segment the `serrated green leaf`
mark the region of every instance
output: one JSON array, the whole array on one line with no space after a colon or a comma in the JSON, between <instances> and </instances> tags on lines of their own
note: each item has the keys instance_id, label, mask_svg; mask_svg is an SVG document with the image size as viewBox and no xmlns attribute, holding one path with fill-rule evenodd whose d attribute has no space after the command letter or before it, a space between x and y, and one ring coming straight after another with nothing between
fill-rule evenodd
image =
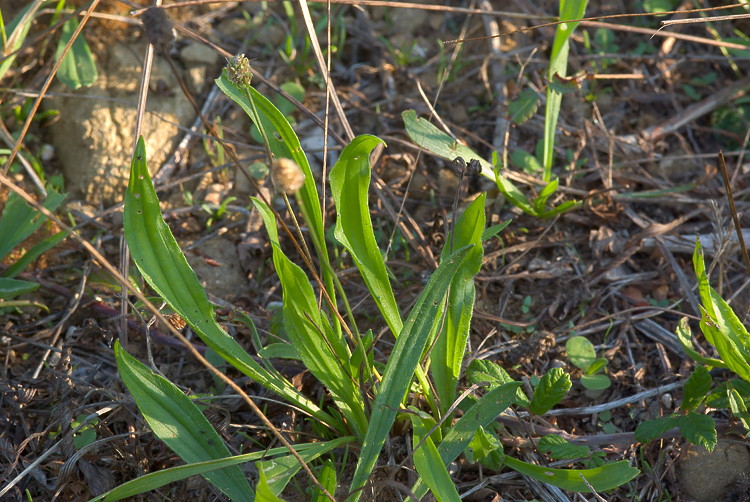
<instances>
[{"instance_id":1,"label":"serrated green leaf","mask_svg":"<svg viewBox=\"0 0 750 502\"><path fill-rule=\"evenodd\" d=\"M536 388L529 407L529 411L534 414L543 415L564 398L571 386L570 376L561 368L552 368L542 377L539 384Z\"/></svg>"},{"instance_id":2,"label":"serrated green leaf","mask_svg":"<svg viewBox=\"0 0 750 502\"><path fill-rule=\"evenodd\" d=\"M467 460L472 463L481 461L483 459L499 448L502 449L502 445L495 437L488 433L481 425L476 431L474 437L464 450Z\"/></svg>"},{"instance_id":3,"label":"serrated green leaf","mask_svg":"<svg viewBox=\"0 0 750 502\"><path fill-rule=\"evenodd\" d=\"M702 446L711 453L717 442L717 434L713 418L707 415L696 413L692 411L683 416L679 416L678 424L682 435L690 443Z\"/></svg>"},{"instance_id":4,"label":"serrated green leaf","mask_svg":"<svg viewBox=\"0 0 750 502\"><path fill-rule=\"evenodd\" d=\"M549 84L551 89L555 92L561 94L572 94L578 92L580 88L579 84L575 78L566 79L562 78L557 74L553 74Z\"/></svg>"},{"instance_id":5,"label":"serrated green leaf","mask_svg":"<svg viewBox=\"0 0 750 502\"><path fill-rule=\"evenodd\" d=\"M219 459L232 456L219 435L192 401L169 381L153 372L128 354L116 341L114 349L120 375L154 433L187 463L192 463ZM203 474L206 479L235 501L253 501L252 490L243 473L236 465L220 470Z\"/></svg>"},{"instance_id":6,"label":"serrated green leaf","mask_svg":"<svg viewBox=\"0 0 750 502\"><path fill-rule=\"evenodd\" d=\"M584 479L598 492L611 490L628 482L640 473L638 469L631 467L627 460L608 464L592 469L577 470L573 469L557 469L534 465L506 456L505 465L527 476L563 489L575 492L591 492Z\"/></svg>"},{"instance_id":7,"label":"serrated green leaf","mask_svg":"<svg viewBox=\"0 0 750 502\"><path fill-rule=\"evenodd\" d=\"M59 80L68 87L74 90L83 87L88 87L94 84L98 78L98 74L95 62L91 53L90 49L81 32L73 43L69 51L64 57L56 75ZM57 47L56 58L60 58L65 47L73 35L78 26L78 22L74 17L63 23L62 34Z\"/></svg>"},{"instance_id":8,"label":"serrated green leaf","mask_svg":"<svg viewBox=\"0 0 750 502\"><path fill-rule=\"evenodd\" d=\"M663 417L653 420L647 420L638 425L635 432L635 438L642 443L647 443L660 436L665 432L673 428L678 426L679 415L674 414L669 416Z\"/></svg>"},{"instance_id":9,"label":"serrated green leaf","mask_svg":"<svg viewBox=\"0 0 750 502\"><path fill-rule=\"evenodd\" d=\"M353 491L362 486L370 475L387 435L393 424L399 407L413 379L415 371L430 335L439 321L435 314L440 310L452 278L463 263L473 246L468 246L458 250L442 263L433 274L408 317L389 357L378 394L373 405L369 427L363 443L362 452L352 482ZM361 495L361 491L353 496L356 501Z\"/></svg>"},{"instance_id":10,"label":"serrated green leaf","mask_svg":"<svg viewBox=\"0 0 750 502\"><path fill-rule=\"evenodd\" d=\"M683 401L680 407L680 411L695 411L705 398L711 387L712 379L708 371L705 366L697 366L685 383L683 387Z\"/></svg>"},{"instance_id":11,"label":"serrated green leaf","mask_svg":"<svg viewBox=\"0 0 750 502\"><path fill-rule=\"evenodd\" d=\"M525 89L518 95L517 99L511 101L508 107L508 116L511 121L518 125L522 124L532 117L539 107L540 100L536 92L532 89Z\"/></svg>"},{"instance_id":12,"label":"serrated green leaf","mask_svg":"<svg viewBox=\"0 0 750 502\"><path fill-rule=\"evenodd\" d=\"M477 384L481 382L489 382L489 388L493 389L497 387L514 381L502 367L496 363L487 360L475 359L470 364L466 373L467 379L473 384ZM530 403L529 399L519 387L516 392L515 402L523 407L528 407Z\"/></svg>"},{"instance_id":13,"label":"serrated green leaf","mask_svg":"<svg viewBox=\"0 0 750 502\"><path fill-rule=\"evenodd\" d=\"M548 454L551 458L557 460L564 459L587 458L591 449L584 445L576 445L571 443L558 435L551 434L543 437L539 440L538 445L539 450Z\"/></svg>"}]
</instances>

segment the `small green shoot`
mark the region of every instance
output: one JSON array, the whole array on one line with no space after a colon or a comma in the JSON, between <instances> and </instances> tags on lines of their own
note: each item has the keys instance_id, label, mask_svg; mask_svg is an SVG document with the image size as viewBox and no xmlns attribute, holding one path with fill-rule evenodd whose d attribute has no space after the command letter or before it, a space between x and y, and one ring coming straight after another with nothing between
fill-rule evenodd
<instances>
[{"instance_id":1,"label":"small green shoot","mask_svg":"<svg viewBox=\"0 0 750 502\"><path fill-rule=\"evenodd\" d=\"M581 383L586 389L594 391L608 389L611 385L610 378L603 372L608 362L606 358L597 358L595 349L592 343L584 337L576 336L569 339L566 344L566 350L571 363L583 371L581 378Z\"/></svg>"}]
</instances>

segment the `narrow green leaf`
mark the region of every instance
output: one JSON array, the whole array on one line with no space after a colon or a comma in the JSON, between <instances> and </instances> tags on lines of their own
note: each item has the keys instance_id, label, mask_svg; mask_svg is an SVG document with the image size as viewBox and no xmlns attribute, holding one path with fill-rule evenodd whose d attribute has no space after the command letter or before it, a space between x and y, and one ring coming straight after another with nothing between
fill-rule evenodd
<instances>
[{"instance_id":1,"label":"narrow green leaf","mask_svg":"<svg viewBox=\"0 0 750 502\"><path fill-rule=\"evenodd\" d=\"M444 132L438 129L426 119L419 118L414 110L408 110L401 113L407 134L414 143L429 152L451 162L457 157L461 157L468 162L472 158L480 161L482 168L481 174L494 182L495 177L491 163L482 158L470 148L454 139Z\"/></svg>"},{"instance_id":2,"label":"narrow green leaf","mask_svg":"<svg viewBox=\"0 0 750 502\"><path fill-rule=\"evenodd\" d=\"M690 443L702 446L711 453L717 442L717 434L713 418L707 415L696 413L692 411L683 416L679 416L678 424L682 435Z\"/></svg>"},{"instance_id":3,"label":"narrow green leaf","mask_svg":"<svg viewBox=\"0 0 750 502\"><path fill-rule=\"evenodd\" d=\"M590 452L590 448L584 445L576 445L571 443L558 435L551 434L543 437L539 440L538 445L539 450L548 454L551 458L557 460L564 459L587 458Z\"/></svg>"},{"instance_id":4,"label":"narrow green leaf","mask_svg":"<svg viewBox=\"0 0 750 502\"><path fill-rule=\"evenodd\" d=\"M414 453L413 457L415 466L417 472L431 490L438 502L460 502L460 498L454 482L450 477L446 467L443 463L435 445L431 437L425 437L430 428L425 423L417 410L413 409L414 413L410 417L414 426L413 443ZM421 446L417 448L421 441Z\"/></svg>"},{"instance_id":5,"label":"narrow green leaf","mask_svg":"<svg viewBox=\"0 0 750 502\"><path fill-rule=\"evenodd\" d=\"M49 237L38 243L29 250L6 270L4 277L13 278L19 274L28 266L44 253L52 248L64 239L67 235L65 231L61 231L56 234Z\"/></svg>"},{"instance_id":6,"label":"narrow green leaf","mask_svg":"<svg viewBox=\"0 0 750 502\"><path fill-rule=\"evenodd\" d=\"M505 228L511 223L512 219L505 220L505 222L491 226L483 231L481 240L484 241L488 240L496 235Z\"/></svg>"},{"instance_id":7,"label":"narrow green leaf","mask_svg":"<svg viewBox=\"0 0 750 502\"><path fill-rule=\"evenodd\" d=\"M292 344L308 370L329 388L336 403L352 424L358 436L363 437L367 428L367 419L364 412L364 403L351 375L344 372L341 361L350 361L351 355L345 340L334 333L327 319L320 311L314 291L304 271L287 257L282 250L279 242L275 219L270 209L261 200L253 199L253 203L263 219L273 250L273 261L282 286L283 294L283 321L285 330Z\"/></svg>"},{"instance_id":8,"label":"narrow green leaf","mask_svg":"<svg viewBox=\"0 0 750 502\"><path fill-rule=\"evenodd\" d=\"M631 467L627 461L623 461L607 464L598 468L578 470L572 469L557 469L534 465L506 456L505 465L529 477L569 491L578 492L591 492L583 478L598 492L611 490L620 486L631 480L640 473L638 469Z\"/></svg>"},{"instance_id":9,"label":"narrow green leaf","mask_svg":"<svg viewBox=\"0 0 750 502\"><path fill-rule=\"evenodd\" d=\"M259 480L257 486L256 485L255 500L258 502L285 502L275 494L271 490L268 485L265 473L261 468L259 471Z\"/></svg>"},{"instance_id":10,"label":"narrow green leaf","mask_svg":"<svg viewBox=\"0 0 750 502\"><path fill-rule=\"evenodd\" d=\"M680 411L695 411L705 398L711 387L712 379L706 367L698 365L683 386L683 401L680 407Z\"/></svg>"},{"instance_id":11,"label":"narrow green leaf","mask_svg":"<svg viewBox=\"0 0 750 502\"><path fill-rule=\"evenodd\" d=\"M279 455L288 455L289 451L285 446L273 449L245 454L222 459L183 465L147 474L122 484L112 490L93 499L88 502L114 502L159 488L173 482L179 481L186 478L246 462L253 462L265 458L272 458ZM312 443L295 445L296 450L304 460L309 461L316 457L357 440L355 436L347 436L328 442Z\"/></svg>"},{"instance_id":12,"label":"narrow green leaf","mask_svg":"<svg viewBox=\"0 0 750 502\"><path fill-rule=\"evenodd\" d=\"M84 38L82 33L80 33L63 59L56 76L63 84L72 89L75 90L81 87L88 87L94 84L98 76L96 65L89 47ZM76 18L72 18L63 24L62 31L62 35L58 43L56 54L56 58L60 58L65 47L73 35L78 25Z\"/></svg>"},{"instance_id":13,"label":"narrow green leaf","mask_svg":"<svg viewBox=\"0 0 750 502\"><path fill-rule=\"evenodd\" d=\"M729 385L728 399L732 413L735 417L739 418L746 430L750 430L750 417L748 413L747 407L739 393Z\"/></svg>"},{"instance_id":14,"label":"narrow green leaf","mask_svg":"<svg viewBox=\"0 0 750 502\"><path fill-rule=\"evenodd\" d=\"M11 45L7 47L3 47L3 54L8 54L17 51L22 45L34 20L34 16L31 14L23 25L19 25L30 9L34 8L34 12L41 7L44 3L32 2L20 10L14 18L10 22L5 25L5 29L9 42L11 37L17 33ZM3 58L0 62L0 79L1 81L15 60L16 55Z\"/></svg>"},{"instance_id":15,"label":"narrow green leaf","mask_svg":"<svg viewBox=\"0 0 750 502\"><path fill-rule=\"evenodd\" d=\"M700 326L705 336L716 348L722 360L728 367L746 381L750 381L750 367L740 350L729 335L715 322L701 305L702 321L701 319Z\"/></svg>"},{"instance_id":16,"label":"narrow green leaf","mask_svg":"<svg viewBox=\"0 0 750 502\"><path fill-rule=\"evenodd\" d=\"M667 431L678 426L679 415L674 414L672 415L653 420L646 420L638 425L635 432L635 438L642 443L647 443L657 438Z\"/></svg>"},{"instance_id":17,"label":"narrow green leaf","mask_svg":"<svg viewBox=\"0 0 750 502\"><path fill-rule=\"evenodd\" d=\"M679 322L676 331L676 335L683 348L690 358L701 364L708 365L712 367L727 368L727 366L721 360L713 358L708 358L701 355L693 348L691 330L689 326L689 322L687 317L683 317Z\"/></svg>"},{"instance_id":18,"label":"narrow green leaf","mask_svg":"<svg viewBox=\"0 0 750 502\"><path fill-rule=\"evenodd\" d=\"M504 177L498 170L494 179L498 188L505 198L512 204L532 216L539 216L537 212L528 199L515 185Z\"/></svg>"},{"instance_id":19,"label":"narrow green leaf","mask_svg":"<svg viewBox=\"0 0 750 502\"><path fill-rule=\"evenodd\" d=\"M559 180L555 178L546 185L539 194L537 198L534 200L533 204L537 212L541 214L545 212L546 204L549 197L554 194L559 184Z\"/></svg>"},{"instance_id":20,"label":"narrow green leaf","mask_svg":"<svg viewBox=\"0 0 750 502\"><path fill-rule=\"evenodd\" d=\"M0 220L0 259L4 258L11 250L34 232L45 222L47 218L27 204L23 199L14 192L10 192ZM57 193L50 187L46 187L48 195L43 205L49 211L53 212L64 199L66 195Z\"/></svg>"},{"instance_id":21,"label":"narrow green leaf","mask_svg":"<svg viewBox=\"0 0 750 502\"><path fill-rule=\"evenodd\" d=\"M441 261L447 259L452 249L457 249L469 245L474 245L462 267L458 270L453 278L448 296L448 308L442 330L432 350L430 367L435 383L435 389L440 401L442 414L446 412L456 397L456 390L469 334L475 299L475 287L473 278L479 271L482 265L483 253L481 238L485 223L485 206L486 194L482 193L466 209L447 238L441 254Z\"/></svg>"},{"instance_id":22,"label":"narrow green leaf","mask_svg":"<svg viewBox=\"0 0 750 502\"><path fill-rule=\"evenodd\" d=\"M191 463L219 459L231 456L230 452L219 435L191 400L168 380L154 373L131 356L116 341L114 349L120 374L154 433L186 462ZM243 473L236 465L221 470L204 473L206 479L235 501L253 501L252 490Z\"/></svg>"},{"instance_id":23,"label":"narrow green leaf","mask_svg":"<svg viewBox=\"0 0 750 502\"><path fill-rule=\"evenodd\" d=\"M12 298L27 293L32 292L39 288L40 284L31 282L8 278L0 278L0 299Z\"/></svg>"},{"instance_id":24,"label":"narrow green leaf","mask_svg":"<svg viewBox=\"0 0 750 502\"><path fill-rule=\"evenodd\" d=\"M433 274L408 317L389 357L378 394L373 405L369 427L363 443L362 452L351 484L353 491L364 485L372 470L404 397L413 380L415 371L430 335L439 319L436 314L440 309L452 278L471 250L472 246L468 246L457 251L441 264ZM354 495L354 501L359 498L361 491Z\"/></svg>"},{"instance_id":25,"label":"narrow green leaf","mask_svg":"<svg viewBox=\"0 0 750 502\"><path fill-rule=\"evenodd\" d=\"M330 494L335 496L337 485L337 479L335 467L333 463L330 459L327 459L321 469L318 479L320 483ZM317 486L316 486L310 502L329 502L329 500Z\"/></svg>"},{"instance_id":26,"label":"narrow green leaf","mask_svg":"<svg viewBox=\"0 0 750 502\"><path fill-rule=\"evenodd\" d=\"M376 146L385 142L374 136L364 135L356 138L345 147L330 173L331 194L334 200L337 211L335 230L335 237L350 253L370 292L394 335L399 335L403 324L388 276L385 264L374 234L368 203L368 192L370 181L370 153Z\"/></svg>"},{"instance_id":27,"label":"narrow green leaf","mask_svg":"<svg viewBox=\"0 0 750 502\"><path fill-rule=\"evenodd\" d=\"M258 351L258 356L264 359L279 358L283 359L302 360L294 347L294 346L288 343L272 343Z\"/></svg>"},{"instance_id":28,"label":"narrow green leaf","mask_svg":"<svg viewBox=\"0 0 750 502\"><path fill-rule=\"evenodd\" d=\"M302 149L298 138L285 116L264 96L253 88L249 86L249 91L259 115L259 119L267 135L273 155L278 158L289 158L295 161L305 176L304 185L295 195L301 209L305 221L311 230L310 235L320 260L329 263L328 251L325 241L325 229L323 225L321 205L313 174L306 156ZM220 78L215 81L218 87L244 110L252 120L256 120L254 112L250 102L245 94L227 79L226 75L222 74ZM323 278L328 292L335 305L336 303L333 281L327 267L323 267Z\"/></svg>"},{"instance_id":29,"label":"narrow green leaf","mask_svg":"<svg viewBox=\"0 0 750 502\"><path fill-rule=\"evenodd\" d=\"M301 394L284 378L263 368L216 322L213 309L207 298L206 294L161 215L159 204L147 167L144 140L140 138L134 155L129 185L125 197L124 220L124 231L133 259L141 274L162 299L192 327L205 343L236 368L262 385L292 402L319 420L338 429L341 434L345 433L343 425Z\"/></svg>"},{"instance_id":30,"label":"narrow green leaf","mask_svg":"<svg viewBox=\"0 0 750 502\"><path fill-rule=\"evenodd\" d=\"M529 407L529 411L533 414L542 415L558 403L564 398L571 386L570 376L561 368L552 368L542 377L539 384L536 388Z\"/></svg>"},{"instance_id":31,"label":"narrow green leaf","mask_svg":"<svg viewBox=\"0 0 750 502\"><path fill-rule=\"evenodd\" d=\"M445 466L454 461L473 439L479 427L485 427L492 422L514 402L516 391L522 386L521 382L510 382L490 390L478 400L453 426L438 447L439 454ZM427 491L427 487L421 479L414 486L412 490L420 499Z\"/></svg>"}]
</instances>

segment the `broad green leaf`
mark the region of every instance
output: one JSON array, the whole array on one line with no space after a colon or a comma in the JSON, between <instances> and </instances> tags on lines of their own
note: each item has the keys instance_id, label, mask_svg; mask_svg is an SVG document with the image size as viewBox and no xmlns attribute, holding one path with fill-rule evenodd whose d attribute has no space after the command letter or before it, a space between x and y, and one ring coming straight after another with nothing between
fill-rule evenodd
<instances>
[{"instance_id":1,"label":"broad green leaf","mask_svg":"<svg viewBox=\"0 0 750 502\"><path fill-rule=\"evenodd\" d=\"M514 381L500 365L492 361L480 359L475 359L470 364L465 375L471 384L477 384L481 382L489 382L489 388L493 389L497 387ZM530 403L529 399L520 388L517 388L515 403L527 408Z\"/></svg>"},{"instance_id":2,"label":"broad green leaf","mask_svg":"<svg viewBox=\"0 0 750 502\"><path fill-rule=\"evenodd\" d=\"M336 473L335 466L331 460L327 459L323 465L317 479L322 486L332 495L335 495L337 484ZM329 502L329 500L319 488L315 487L311 502Z\"/></svg>"},{"instance_id":3,"label":"broad green leaf","mask_svg":"<svg viewBox=\"0 0 750 502\"><path fill-rule=\"evenodd\" d=\"M41 286L37 283L8 278L0 278L0 299L4 299L11 298L34 291Z\"/></svg>"},{"instance_id":4,"label":"broad green leaf","mask_svg":"<svg viewBox=\"0 0 750 502\"><path fill-rule=\"evenodd\" d=\"M183 465L147 474L122 484L108 492L90 500L90 502L113 502L138 495L186 478L246 462L254 462L258 460L272 458L279 455L288 455L289 451L285 446L273 449L254 452L222 459ZM329 442L311 443L295 445L295 449L306 462L313 458L350 443L356 442L357 438L353 436L347 436Z\"/></svg>"},{"instance_id":5,"label":"broad green leaf","mask_svg":"<svg viewBox=\"0 0 750 502\"><path fill-rule=\"evenodd\" d=\"M283 114L264 96L252 87L248 88L258 113L259 117L255 117L255 112L248 98L244 93L228 80L224 71L220 78L215 81L217 85L227 96L238 104L254 122L260 120L266 133L273 155L278 158L289 158L295 161L305 176L304 186L295 194L305 221L310 228L310 235L320 260L329 263L328 252L325 241L325 230L323 224L320 199L317 190L314 177L305 154L301 147L298 137ZM333 282L327 267L323 267L323 279L330 297L335 305L336 300Z\"/></svg>"},{"instance_id":6,"label":"broad green leaf","mask_svg":"<svg viewBox=\"0 0 750 502\"><path fill-rule=\"evenodd\" d=\"M591 492L583 478L598 492L614 489L628 482L640 473L638 469L631 467L627 461L623 461L607 464L598 468L578 470L572 469L556 469L530 464L506 455L505 464L509 467L529 477L569 491L578 492Z\"/></svg>"},{"instance_id":7,"label":"broad green leaf","mask_svg":"<svg viewBox=\"0 0 750 502\"><path fill-rule=\"evenodd\" d=\"M305 89L299 84L293 81L281 83L280 88L289 94L300 102L304 101L305 93ZM279 109L286 117L290 117L292 113L296 110L296 106L291 102L279 94L276 100Z\"/></svg>"},{"instance_id":8,"label":"broad green leaf","mask_svg":"<svg viewBox=\"0 0 750 502\"><path fill-rule=\"evenodd\" d=\"M283 294L283 322L285 330L291 342L307 369L329 389L339 408L349 420L359 437L363 437L367 428L367 419L364 412L364 404L358 389L353 380L354 376L345 372L342 362L351 360L351 354L344 339L333 332L328 320L322 313L318 305L315 293L304 271L287 257L281 249L274 217L270 209L260 200L253 198L253 203L263 219L273 250L273 261L282 286Z\"/></svg>"},{"instance_id":9,"label":"broad green leaf","mask_svg":"<svg viewBox=\"0 0 750 502\"><path fill-rule=\"evenodd\" d=\"M480 161L482 168L481 174L487 178L494 181L495 177L491 163L482 158L470 148L454 139L449 135L438 129L426 119L419 118L414 110L408 110L401 113L407 134L414 143L429 152L451 162L458 157L462 157L467 163L471 159L476 159Z\"/></svg>"},{"instance_id":10,"label":"broad green leaf","mask_svg":"<svg viewBox=\"0 0 750 502\"><path fill-rule=\"evenodd\" d=\"M689 326L689 322L687 317L683 317L679 322L676 331L676 335L683 348L690 358L699 363L714 367L727 368L727 366L721 360L713 358L708 358L701 355L693 348L691 330Z\"/></svg>"},{"instance_id":11,"label":"broad green leaf","mask_svg":"<svg viewBox=\"0 0 750 502\"><path fill-rule=\"evenodd\" d=\"M642 443L647 443L657 438L667 431L678 426L679 415L674 414L669 416L663 417L653 420L646 420L638 425L635 432L635 438Z\"/></svg>"},{"instance_id":12,"label":"broad green leaf","mask_svg":"<svg viewBox=\"0 0 750 502\"><path fill-rule=\"evenodd\" d=\"M602 374L595 374L591 375L587 374L582 375L580 380L582 385L587 389L592 390L603 390L608 388L611 386L611 382L610 378L606 375Z\"/></svg>"},{"instance_id":13,"label":"broad green leaf","mask_svg":"<svg viewBox=\"0 0 750 502\"><path fill-rule=\"evenodd\" d=\"M467 459L470 463L475 463L486 457L498 449L502 449L502 445L495 437L490 434L482 427L478 427L472 440L467 446L464 451Z\"/></svg>"},{"instance_id":14,"label":"broad green leaf","mask_svg":"<svg viewBox=\"0 0 750 502\"><path fill-rule=\"evenodd\" d=\"M741 420L746 430L750 430L750 422L747 408L740 394L730 386L729 387L728 398L731 410L733 415Z\"/></svg>"},{"instance_id":15,"label":"broad green leaf","mask_svg":"<svg viewBox=\"0 0 750 502\"><path fill-rule=\"evenodd\" d=\"M19 274L40 256L63 240L67 235L65 231L61 231L56 234L49 237L38 243L29 250L6 270L4 277L13 278Z\"/></svg>"},{"instance_id":16,"label":"broad green leaf","mask_svg":"<svg viewBox=\"0 0 750 502\"><path fill-rule=\"evenodd\" d=\"M368 192L370 180L370 153L379 144L384 144L380 139L374 136L363 135L356 138L344 148L337 162L330 172L331 193L337 209L337 216L335 228L335 237L350 253L353 259L384 318L394 335L399 335L403 324L388 276L385 264L374 234L368 203Z\"/></svg>"},{"instance_id":17,"label":"broad green leaf","mask_svg":"<svg viewBox=\"0 0 750 502\"><path fill-rule=\"evenodd\" d=\"M542 377L539 384L536 388L529 407L529 411L533 414L542 415L558 403L564 398L571 386L570 376L561 368L552 368Z\"/></svg>"},{"instance_id":18,"label":"broad green leaf","mask_svg":"<svg viewBox=\"0 0 750 502\"><path fill-rule=\"evenodd\" d=\"M285 359L301 360L299 355L294 346L289 343L272 343L258 351L258 356L264 359L278 358Z\"/></svg>"},{"instance_id":19,"label":"broad green leaf","mask_svg":"<svg viewBox=\"0 0 750 502\"><path fill-rule=\"evenodd\" d=\"M705 398L711 387L712 379L706 367L698 365L683 386L683 401L680 407L680 411L695 411Z\"/></svg>"},{"instance_id":20,"label":"broad green leaf","mask_svg":"<svg viewBox=\"0 0 750 502\"><path fill-rule=\"evenodd\" d=\"M193 463L224 458L232 455L219 435L192 401L168 380L156 374L132 357L116 341L114 349L120 375L154 433L187 463ZM235 501L253 500L251 487L239 467L233 466L221 470L204 473L206 479Z\"/></svg>"},{"instance_id":21,"label":"broad green leaf","mask_svg":"<svg viewBox=\"0 0 750 502\"><path fill-rule=\"evenodd\" d=\"M410 415L414 428L413 441L414 455L413 453L414 464L417 472L431 490L438 502L457 502L461 500L455 485L443 462L431 437L425 437L430 428L425 423L417 410L413 408L414 414ZM421 441L421 446L417 447Z\"/></svg>"},{"instance_id":22,"label":"broad green leaf","mask_svg":"<svg viewBox=\"0 0 750 502\"><path fill-rule=\"evenodd\" d=\"M593 345L587 338L580 336L575 336L566 341L566 351L571 363L585 372L586 372L596 359L596 353Z\"/></svg>"},{"instance_id":23,"label":"broad green leaf","mask_svg":"<svg viewBox=\"0 0 750 502\"><path fill-rule=\"evenodd\" d=\"M596 358L586 371L587 374L592 375L602 370L607 366L608 362L607 358Z\"/></svg>"},{"instance_id":24,"label":"broad green leaf","mask_svg":"<svg viewBox=\"0 0 750 502\"><path fill-rule=\"evenodd\" d=\"M453 462L472 440L479 427L485 427L492 422L514 402L516 391L521 387L521 382L510 382L490 390L478 400L453 426L440 443L438 450L444 465ZM427 492L427 486L420 479L411 490L420 498Z\"/></svg>"},{"instance_id":25,"label":"broad green leaf","mask_svg":"<svg viewBox=\"0 0 750 502\"><path fill-rule=\"evenodd\" d=\"M576 445L571 443L558 435L551 434L545 436L540 439L537 446L539 450L548 454L551 458L557 460L564 459L587 458L590 452L589 446L581 445Z\"/></svg>"},{"instance_id":26,"label":"broad green leaf","mask_svg":"<svg viewBox=\"0 0 750 502\"><path fill-rule=\"evenodd\" d=\"M475 287L473 278L479 271L482 265L483 251L481 239L485 224L485 206L486 194L482 193L466 209L447 238L441 254L441 262L447 259L452 249L457 249L469 245L474 245L461 268L454 275L448 295L448 308L442 330L432 350L430 367L434 380L436 393L440 400L441 413L446 413L456 397L456 391L460 374L472 317L475 298Z\"/></svg>"},{"instance_id":27,"label":"broad green leaf","mask_svg":"<svg viewBox=\"0 0 750 502\"><path fill-rule=\"evenodd\" d=\"M19 196L14 192L10 192L0 220L0 259L4 258L11 250L34 232L46 221L46 217L31 207ZM48 210L53 212L66 197L56 192L50 186L46 187L48 195L43 205Z\"/></svg>"},{"instance_id":28,"label":"broad green leaf","mask_svg":"<svg viewBox=\"0 0 750 502\"><path fill-rule=\"evenodd\" d=\"M530 174L534 175L538 172L543 170L543 167L537 158L533 155L522 149L518 149L511 153L511 160L515 166Z\"/></svg>"},{"instance_id":29,"label":"broad green leaf","mask_svg":"<svg viewBox=\"0 0 750 502\"><path fill-rule=\"evenodd\" d=\"M282 396L319 420L339 430L341 434L346 433L343 425L301 394L284 378L263 368L216 322L214 312L205 292L161 215L158 199L147 168L144 140L140 138L133 158L129 185L125 197L124 220L124 231L134 262L144 278L166 303L190 325L205 343L236 368L270 390Z\"/></svg>"},{"instance_id":30,"label":"broad green leaf","mask_svg":"<svg viewBox=\"0 0 750 502\"><path fill-rule=\"evenodd\" d=\"M543 163L545 169L544 180L549 183L554 154L555 132L562 99L562 95L550 86L547 91L547 98L545 114L544 148ZM567 73L567 63L569 51L569 37L579 23L564 23L558 25L551 53L551 60L548 75L551 82L556 76L565 77ZM584 17L587 0L560 0L560 21L567 21Z\"/></svg>"},{"instance_id":31,"label":"broad green leaf","mask_svg":"<svg viewBox=\"0 0 750 502\"><path fill-rule=\"evenodd\" d=\"M393 424L398 410L413 380L415 371L427 342L436 325L440 320L436 314L440 309L451 281L453 277L471 250L472 245L458 250L448 259L443 261L432 275L408 317L389 357L377 396L373 405L369 427L363 443L362 450L351 485L353 490L362 487L371 473L387 435ZM361 491L354 495L354 500L359 499Z\"/></svg>"},{"instance_id":32,"label":"broad green leaf","mask_svg":"<svg viewBox=\"0 0 750 502\"><path fill-rule=\"evenodd\" d=\"M713 418L707 415L696 413L692 411L683 416L679 416L678 424L682 435L690 443L702 446L711 453L717 442L717 434Z\"/></svg>"},{"instance_id":33,"label":"broad green leaf","mask_svg":"<svg viewBox=\"0 0 750 502\"><path fill-rule=\"evenodd\" d=\"M750 381L750 366L737 346L732 339L709 315L701 304L702 319L700 325L706 339L710 341L716 348L722 360L728 367L746 381Z\"/></svg>"},{"instance_id":34,"label":"broad green leaf","mask_svg":"<svg viewBox=\"0 0 750 502\"><path fill-rule=\"evenodd\" d=\"M508 107L507 114L510 120L516 124L521 125L533 116L536 112L539 106L539 98L536 92L532 89L525 89L519 94L515 100L511 101Z\"/></svg>"},{"instance_id":35,"label":"broad green leaf","mask_svg":"<svg viewBox=\"0 0 750 502\"><path fill-rule=\"evenodd\" d=\"M90 49L83 36L83 33L80 33L63 59L56 76L65 85L73 90L83 87L88 87L94 84L98 76L96 65L91 53ZM75 18L71 18L63 24L62 31L62 35L58 43L56 54L56 58L60 58L65 47L73 35L77 28L78 24Z\"/></svg>"}]
</instances>

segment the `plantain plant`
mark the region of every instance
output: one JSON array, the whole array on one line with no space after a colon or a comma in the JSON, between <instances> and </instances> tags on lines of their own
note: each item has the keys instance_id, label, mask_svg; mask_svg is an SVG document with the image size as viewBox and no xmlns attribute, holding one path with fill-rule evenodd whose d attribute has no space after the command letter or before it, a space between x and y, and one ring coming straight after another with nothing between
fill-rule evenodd
<instances>
[{"instance_id":1,"label":"plantain plant","mask_svg":"<svg viewBox=\"0 0 750 502\"><path fill-rule=\"evenodd\" d=\"M420 498L430 490L438 500L459 501L459 495L446 467L464 452L471 461L490 462L496 468L505 465L530 477L573 491L610 490L632 479L638 472L625 461L606 463L593 469L553 469L527 463L505 455L496 435L496 417L513 405L541 415L558 403L570 388L570 377L557 367L543 376L533 395L527 397L501 367L489 362L476 362L469 369L468 378L483 391L457 404L458 386L474 304L474 275L481 269L483 240L497 233L485 227L485 194L476 198L454 224L437 267L406 317L400 310L373 229L368 203L371 151L384 141L370 134L357 137L344 148L328 179L336 209L335 238L347 250L396 342L385 362L375 361L373 332L361 333L329 261L319 195L306 156L292 127L271 101L250 86L250 75L238 79L235 64L216 81L219 88L245 111L262 134L272 166L283 159L294 161L305 180L291 190L282 190L285 199L293 193L323 273L318 274L298 233L300 257L306 270L285 253L277 225L288 228L262 199L251 201L263 219L273 251L273 262L282 287L284 341L261 347L256 360L217 324L211 304L160 214L159 204L147 168L144 141L138 141L125 202L125 234L135 263L150 286L172 310L182 316L203 341L233 367L301 411L319 437L315 442L295 444L299 459L284 448L233 456L190 398L168 380L152 372L117 344L115 350L120 374L154 433L188 463L125 483L94 500L117 500L199 473L233 500L275 500L301 467L300 460L311 464L320 486L335 494L337 486L351 502L361 497L390 432L397 422L412 422L413 464L419 477L411 492ZM323 404L311 401L272 367L270 356L300 360L330 393L331 401ZM360 452L348 491L338 483L331 461L332 450L348 445ZM261 478L253 489L237 464L254 461ZM338 311L337 296L347 310L346 320ZM313 500L322 500L323 493L317 488ZM231 61L245 67L246 62L234 57ZM253 331L251 320L240 315Z\"/></svg>"}]
</instances>

